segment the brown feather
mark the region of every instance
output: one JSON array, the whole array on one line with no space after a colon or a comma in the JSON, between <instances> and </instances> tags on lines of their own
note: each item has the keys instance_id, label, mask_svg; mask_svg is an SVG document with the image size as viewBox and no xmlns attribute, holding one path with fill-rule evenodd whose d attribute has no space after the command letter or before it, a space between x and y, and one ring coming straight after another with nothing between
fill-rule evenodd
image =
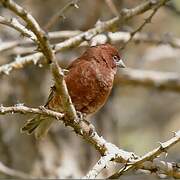
<instances>
[{"instance_id":1,"label":"brown feather","mask_svg":"<svg viewBox=\"0 0 180 180\"><path fill-rule=\"evenodd\" d=\"M113 85L114 75L116 74L117 68L115 61L113 59L114 55L120 58L118 52L116 48L109 44L104 44L106 45L101 45L88 48L82 56L73 61L68 67L69 71L65 78L69 94L70 94L71 98L76 110L87 114L91 114L99 110L105 103L111 91ZM46 118L42 117L32 119L29 123L28 121L27 125L23 129L28 132L36 131L37 138L46 133L50 126L53 121ZM45 107L59 112L63 112L62 104L61 99L61 95L56 93L55 87L53 87ZM32 123L34 122L39 122L39 125Z\"/></svg>"}]
</instances>

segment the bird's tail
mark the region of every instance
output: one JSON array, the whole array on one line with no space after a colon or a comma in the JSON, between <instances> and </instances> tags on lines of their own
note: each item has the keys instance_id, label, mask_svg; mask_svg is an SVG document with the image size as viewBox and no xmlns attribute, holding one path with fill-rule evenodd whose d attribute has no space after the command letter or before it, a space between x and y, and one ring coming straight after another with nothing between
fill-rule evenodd
<instances>
[{"instance_id":1,"label":"bird's tail","mask_svg":"<svg viewBox=\"0 0 180 180\"><path fill-rule=\"evenodd\" d=\"M36 115L35 117L27 121L23 127L21 128L21 132L25 132L30 135L30 134L35 133L35 137L38 139L39 139L45 136L47 133L53 121L53 118L48 117L46 116L40 115Z\"/></svg>"}]
</instances>

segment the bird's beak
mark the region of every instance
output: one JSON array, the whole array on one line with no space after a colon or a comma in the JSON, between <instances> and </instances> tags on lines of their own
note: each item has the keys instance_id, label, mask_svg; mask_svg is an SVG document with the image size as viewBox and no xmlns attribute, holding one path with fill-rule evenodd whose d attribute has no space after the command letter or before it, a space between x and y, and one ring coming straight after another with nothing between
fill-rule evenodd
<instances>
[{"instance_id":1,"label":"bird's beak","mask_svg":"<svg viewBox=\"0 0 180 180\"><path fill-rule=\"evenodd\" d=\"M116 62L117 67L122 68L126 68L126 66L121 58L120 60Z\"/></svg>"}]
</instances>

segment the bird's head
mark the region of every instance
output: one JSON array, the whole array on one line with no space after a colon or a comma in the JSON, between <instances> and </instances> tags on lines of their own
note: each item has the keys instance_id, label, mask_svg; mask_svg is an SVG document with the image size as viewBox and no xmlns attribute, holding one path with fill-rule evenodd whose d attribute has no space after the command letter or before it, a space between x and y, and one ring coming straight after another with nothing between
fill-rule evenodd
<instances>
[{"instance_id":1,"label":"bird's head","mask_svg":"<svg viewBox=\"0 0 180 180\"><path fill-rule=\"evenodd\" d=\"M101 50L101 55L103 59L104 60L105 60L110 67L113 68L113 69L118 67L119 68L124 68L126 67L122 59L121 55L118 51L116 47L115 47L110 44L102 44L104 45L99 45L99 47Z\"/></svg>"},{"instance_id":2,"label":"bird's head","mask_svg":"<svg viewBox=\"0 0 180 180\"><path fill-rule=\"evenodd\" d=\"M124 68L126 67L123 61L121 56L116 47L112 46L112 45L107 43L107 44L98 45L96 46L90 47L88 51L88 55L94 58L100 63L102 63L109 68L110 68L116 72L117 68Z\"/></svg>"}]
</instances>

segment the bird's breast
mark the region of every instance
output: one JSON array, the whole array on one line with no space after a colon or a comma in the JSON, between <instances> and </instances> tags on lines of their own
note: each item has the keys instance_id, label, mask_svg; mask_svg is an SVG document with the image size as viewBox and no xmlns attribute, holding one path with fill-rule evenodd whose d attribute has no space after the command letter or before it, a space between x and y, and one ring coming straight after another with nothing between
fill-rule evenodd
<instances>
[{"instance_id":1,"label":"bird's breast","mask_svg":"<svg viewBox=\"0 0 180 180\"><path fill-rule=\"evenodd\" d=\"M66 81L67 87L73 103L78 111L89 114L95 112L101 108L104 104L108 97L112 88L114 77L114 72L104 67L102 67L98 64L92 63L87 63L76 68L72 68L69 72L65 79Z\"/></svg>"}]
</instances>

